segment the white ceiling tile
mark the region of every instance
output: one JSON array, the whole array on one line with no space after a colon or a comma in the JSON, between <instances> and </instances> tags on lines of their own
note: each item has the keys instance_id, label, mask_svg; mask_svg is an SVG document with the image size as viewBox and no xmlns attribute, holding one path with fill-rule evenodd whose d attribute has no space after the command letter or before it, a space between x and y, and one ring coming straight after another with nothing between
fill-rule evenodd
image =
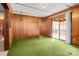
<instances>
[{"instance_id":1,"label":"white ceiling tile","mask_svg":"<svg viewBox=\"0 0 79 59\"><path fill-rule=\"evenodd\" d=\"M71 3L45 3L47 4L46 8L44 8L40 5L42 5L42 3L16 3L18 4L14 3L12 4L11 4L13 12L15 13L17 10L18 12L16 13L22 12L24 13L22 14L28 15L42 17L49 16L50 15L58 12L66 9L70 7L68 6L73 6L77 4Z\"/></svg>"}]
</instances>

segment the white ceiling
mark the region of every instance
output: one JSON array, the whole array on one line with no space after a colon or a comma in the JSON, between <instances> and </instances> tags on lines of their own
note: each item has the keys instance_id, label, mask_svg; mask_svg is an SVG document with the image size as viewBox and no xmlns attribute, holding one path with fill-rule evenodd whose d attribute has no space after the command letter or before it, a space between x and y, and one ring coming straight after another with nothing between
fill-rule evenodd
<instances>
[{"instance_id":1,"label":"white ceiling","mask_svg":"<svg viewBox=\"0 0 79 59\"><path fill-rule=\"evenodd\" d=\"M42 3L13 3L11 4L13 12L14 13L18 13L18 14L22 12L22 14L27 15L41 17L45 17L58 12L64 10L73 6L77 4L78 3L46 3L46 8L44 8L40 5L42 5Z\"/></svg>"}]
</instances>

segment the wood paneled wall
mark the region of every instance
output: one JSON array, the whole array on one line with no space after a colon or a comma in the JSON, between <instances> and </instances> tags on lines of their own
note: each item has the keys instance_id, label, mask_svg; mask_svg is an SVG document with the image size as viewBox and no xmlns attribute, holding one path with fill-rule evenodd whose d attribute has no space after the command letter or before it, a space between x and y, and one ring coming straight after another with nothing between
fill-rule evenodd
<instances>
[{"instance_id":1,"label":"wood paneled wall","mask_svg":"<svg viewBox=\"0 0 79 59\"><path fill-rule=\"evenodd\" d=\"M4 42L4 50L8 50L11 46L13 37L14 36L10 34L14 34L10 31L12 31L11 26L11 11L10 11L8 6L7 3L1 3L2 7L3 5L4 11L4 17L3 30Z\"/></svg>"},{"instance_id":2,"label":"wood paneled wall","mask_svg":"<svg viewBox=\"0 0 79 59\"><path fill-rule=\"evenodd\" d=\"M71 40L72 40L72 44L74 44L74 45L79 45L79 5L75 6L70 9L68 9L55 14L51 15L46 18L45 19L49 18L49 19L41 22L43 24L42 27L43 29L41 29L41 34L48 36L50 34L51 31L49 31L47 32L47 29L49 29L50 30L51 29L51 21L50 20L52 19L53 17L58 16L67 13L67 12L72 12L72 20L71 20L72 21L72 35L71 38L72 38ZM43 28L44 26L45 28ZM50 27L50 29L48 27ZM52 36L50 35L50 36ZM50 21L50 22L49 21ZM45 32L44 32L45 31ZM47 32L47 33L46 33ZM49 33L48 32L49 32Z\"/></svg>"},{"instance_id":3,"label":"wood paneled wall","mask_svg":"<svg viewBox=\"0 0 79 59\"><path fill-rule=\"evenodd\" d=\"M45 21L41 21L40 32L40 34L45 36L52 37L52 21L53 17L57 17L66 13L67 12L71 12L71 11L70 7L69 9L64 10L54 14L47 17L43 19Z\"/></svg>"},{"instance_id":4,"label":"wood paneled wall","mask_svg":"<svg viewBox=\"0 0 79 59\"><path fill-rule=\"evenodd\" d=\"M46 19L42 19L40 22L40 35L46 36L49 37L51 36L51 19L49 18L44 18Z\"/></svg>"},{"instance_id":5,"label":"wood paneled wall","mask_svg":"<svg viewBox=\"0 0 79 59\"><path fill-rule=\"evenodd\" d=\"M72 8L72 44L79 45L79 6L75 6L77 7Z\"/></svg>"},{"instance_id":6,"label":"wood paneled wall","mask_svg":"<svg viewBox=\"0 0 79 59\"><path fill-rule=\"evenodd\" d=\"M26 16L17 14L13 14L12 17L12 25L11 25L13 29L13 34L14 38L19 39L30 37L37 36L39 36L39 19L41 18L36 17Z\"/></svg>"},{"instance_id":7,"label":"wood paneled wall","mask_svg":"<svg viewBox=\"0 0 79 59\"><path fill-rule=\"evenodd\" d=\"M12 39L9 39L9 30L10 26L9 28L10 24L9 20L11 20L10 17L10 13L9 9L5 9L4 16L5 14L4 19L5 17L4 22L4 24L3 28L4 32L4 50L8 50L10 47L10 40Z\"/></svg>"},{"instance_id":8,"label":"wood paneled wall","mask_svg":"<svg viewBox=\"0 0 79 59\"><path fill-rule=\"evenodd\" d=\"M51 33L52 29L51 31L52 25L51 26L52 22L51 24L51 19L53 16L57 16L67 12L72 12L72 43L78 45L79 45L79 40L77 36L79 35L79 26L78 28L79 23L78 25L79 19L78 21L79 17L79 6L72 8L72 11L69 9L62 12L57 13L53 15L43 19L45 21L40 21L41 19L37 17L26 16L22 15L24 16L17 14L12 14L10 17L10 13L9 9L7 9L4 5L5 11L5 22L4 20L5 25L4 23L5 27L4 25L5 31L4 29L5 35L4 33L5 39L4 41L5 45L4 43L5 47L6 50L10 48L8 47L11 46L12 40L13 38L20 39L28 37L39 36L39 34L46 36L52 37L51 36L52 31Z\"/></svg>"}]
</instances>

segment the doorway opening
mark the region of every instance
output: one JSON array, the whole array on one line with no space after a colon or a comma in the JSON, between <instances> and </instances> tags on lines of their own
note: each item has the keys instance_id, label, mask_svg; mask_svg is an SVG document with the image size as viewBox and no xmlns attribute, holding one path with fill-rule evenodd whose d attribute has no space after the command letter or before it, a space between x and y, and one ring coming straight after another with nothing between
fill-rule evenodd
<instances>
[{"instance_id":1,"label":"doorway opening","mask_svg":"<svg viewBox=\"0 0 79 59\"><path fill-rule=\"evenodd\" d=\"M66 22L65 15L59 15L61 16L54 17L52 20L52 37L58 39L65 41L66 37L66 32L65 34L66 30Z\"/></svg>"},{"instance_id":2,"label":"doorway opening","mask_svg":"<svg viewBox=\"0 0 79 59\"><path fill-rule=\"evenodd\" d=\"M71 44L71 27L72 13L70 12L67 13L56 17L53 17L52 22L52 38L54 38L64 41L69 44Z\"/></svg>"},{"instance_id":3,"label":"doorway opening","mask_svg":"<svg viewBox=\"0 0 79 59\"><path fill-rule=\"evenodd\" d=\"M4 9L0 3L0 51L4 51L4 39L3 30L4 18Z\"/></svg>"}]
</instances>

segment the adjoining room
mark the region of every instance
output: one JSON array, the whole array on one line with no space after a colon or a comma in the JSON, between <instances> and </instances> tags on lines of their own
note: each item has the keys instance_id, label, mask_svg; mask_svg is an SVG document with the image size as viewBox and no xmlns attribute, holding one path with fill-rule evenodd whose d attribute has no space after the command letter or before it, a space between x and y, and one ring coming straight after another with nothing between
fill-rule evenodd
<instances>
[{"instance_id":1,"label":"adjoining room","mask_svg":"<svg viewBox=\"0 0 79 59\"><path fill-rule=\"evenodd\" d=\"M4 24L3 26L4 20L4 9L2 5L0 3L0 54L1 56L4 50L4 33L3 35L4 29Z\"/></svg>"}]
</instances>

